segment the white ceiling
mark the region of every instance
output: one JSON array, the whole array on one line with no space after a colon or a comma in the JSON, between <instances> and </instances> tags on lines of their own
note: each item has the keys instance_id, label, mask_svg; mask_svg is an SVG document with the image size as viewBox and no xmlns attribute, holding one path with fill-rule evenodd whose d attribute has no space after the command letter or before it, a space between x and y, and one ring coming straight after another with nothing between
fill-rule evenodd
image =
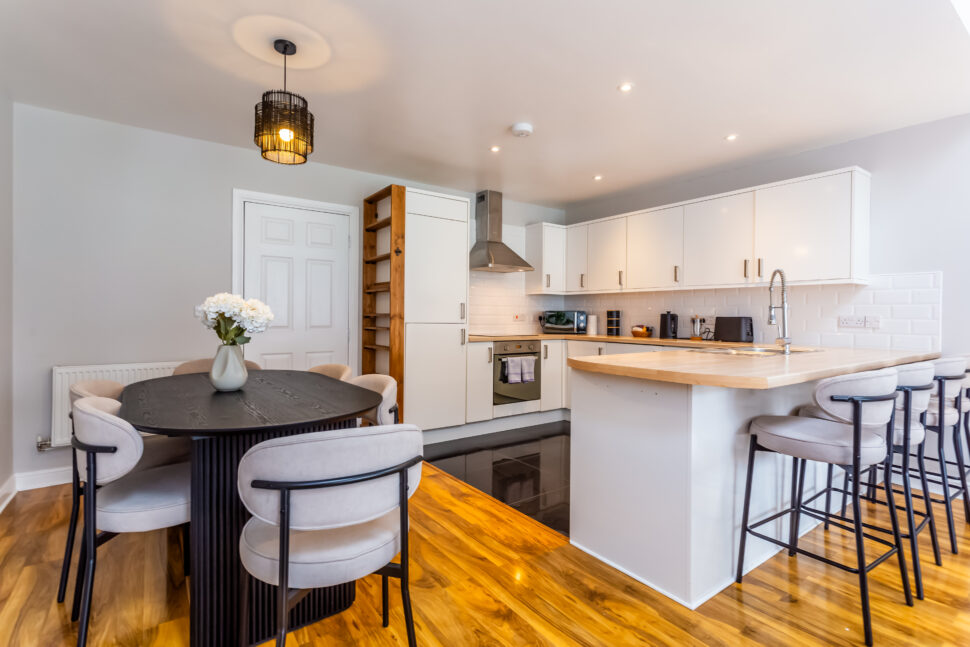
<instances>
[{"instance_id":1,"label":"white ceiling","mask_svg":"<svg viewBox=\"0 0 970 647\"><path fill-rule=\"evenodd\" d=\"M459 0L127 0L4 0L0 9L0 82L16 101L239 146L252 146L253 107L263 90L281 86L281 69L245 52L233 39L233 24L244 16L269 13L296 21L324 36L331 49L329 63L316 69L290 70L289 89L306 95L318 123L312 160L470 191L486 187L501 190L511 199L557 205L714 167L790 153L970 111L970 37L948 0ZM535 134L526 140L512 137L508 125L523 119L535 123ZM625 79L636 84L628 96L615 89ZM740 137L730 144L722 138L733 131ZM499 155L487 151L493 143L503 147Z\"/></svg>"}]
</instances>

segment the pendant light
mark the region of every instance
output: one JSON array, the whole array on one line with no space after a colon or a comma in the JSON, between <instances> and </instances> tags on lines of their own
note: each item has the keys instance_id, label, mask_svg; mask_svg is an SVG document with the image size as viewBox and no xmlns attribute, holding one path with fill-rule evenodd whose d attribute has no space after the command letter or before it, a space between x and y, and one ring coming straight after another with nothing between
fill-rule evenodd
<instances>
[{"instance_id":1,"label":"pendant light","mask_svg":"<svg viewBox=\"0 0 970 647\"><path fill-rule=\"evenodd\" d=\"M255 105L255 144L260 147L263 158L282 164L304 164L313 149L314 119L305 97L286 91L286 58L296 52L296 44L284 39L277 39L274 43L274 49L284 56L284 83L283 90L271 90L263 93L261 102Z\"/></svg>"}]
</instances>

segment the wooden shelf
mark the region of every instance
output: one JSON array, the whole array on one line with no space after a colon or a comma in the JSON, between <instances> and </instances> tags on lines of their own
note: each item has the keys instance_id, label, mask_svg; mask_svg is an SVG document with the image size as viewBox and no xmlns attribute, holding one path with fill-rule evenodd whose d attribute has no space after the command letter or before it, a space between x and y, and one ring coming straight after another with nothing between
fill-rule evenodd
<instances>
[{"instance_id":1,"label":"wooden shelf","mask_svg":"<svg viewBox=\"0 0 970 647\"><path fill-rule=\"evenodd\" d=\"M365 317L371 318L378 317L389 317L391 313L363 313L364 318Z\"/></svg>"},{"instance_id":2,"label":"wooden shelf","mask_svg":"<svg viewBox=\"0 0 970 647\"><path fill-rule=\"evenodd\" d=\"M391 226L392 217L388 217L372 223L366 226L365 230L369 232L374 232L379 230Z\"/></svg>"},{"instance_id":3,"label":"wooden shelf","mask_svg":"<svg viewBox=\"0 0 970 647\"><path fill-rule=\"evenodd\" d=\"M364 326L363 330L376 331L389 331L391 327L387 326Z\"/></svg>"},{"instance_id":4,"label":"wooden shelf","mask_svg":"<svg viewBox=\"0 0 970 647\"><path fill-rule=\"evenodd\" d=\"M364 293L369 293L390 292L390 282L378 282L369 287L364 288Z\"/></svg>"},{"instance_id":5,"label":"wooden shelf","mask_svg":"<svg viewBox=\"0 0 970 647\"><path fill-rule=\"evenodd\" d=\"M375 264L382 261L386 261L390 259L390 253L383 254L367 258L364 259L364 263L371 264Z\"/></svg>"},{"instance_id":6,"label":"wooden shelf","mask_svg":"<svg viewBox=\"0 0 970 647\"><path fill-rule=\"evenodd\" d=\"M385 351L389 351L390 347L386 345L379 345L375 344L371 345L366 343L363 347L365 349L377 351L380 350Z\"/></svg>"}]
</instances>

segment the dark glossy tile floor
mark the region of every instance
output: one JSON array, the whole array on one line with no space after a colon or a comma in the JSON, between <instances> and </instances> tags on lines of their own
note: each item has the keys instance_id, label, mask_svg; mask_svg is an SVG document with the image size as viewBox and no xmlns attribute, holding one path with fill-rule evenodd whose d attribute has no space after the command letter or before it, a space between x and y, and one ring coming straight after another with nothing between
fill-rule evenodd
<instances>
[{"instance_id":1,"label":"dark glossy tile floor","mask_svg":"<svg viewBox=\"0 0 970 647\"><path fill-rule=\"evenodd\" d=\"M507 431L430 445L425 448L425 456L432 464L559 532L569 535L569 422L564 422Z\"/></svg>"}]
</instances>

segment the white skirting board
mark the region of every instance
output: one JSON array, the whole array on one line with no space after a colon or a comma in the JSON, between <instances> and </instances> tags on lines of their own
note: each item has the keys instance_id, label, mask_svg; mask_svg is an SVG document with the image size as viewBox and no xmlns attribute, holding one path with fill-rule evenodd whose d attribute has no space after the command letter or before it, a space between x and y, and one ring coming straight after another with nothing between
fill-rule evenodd
<instances>
[{"instance_id":1,"label":"white skirting board","mask_svg":"<svg viewBox=\"0 0 970 647\"><path fill-rule=\"evenodd\" d=\"M2 513L5 508L17 492L15 475L11 475L4 483L0 484L0 513Z\"/></svg>"},{"instance_id":2,"label":"white skirting board","mask_svg":"<svg viewBox=\"0 0 970 647\"><path fill-rule=\"evenodd\" d=\"M568 410L560 409L550 411L530 413L499 418L452 427L434 429L423 432L424 444L426 445L513 429L568 420Z\"/></svg>"},{"instance_id":3,"label":"white skirting board","mask_svg":"<svg viewBox=\"0 0 970 647\"><path fill-rule=\"evenodd\" d=\"M13 478L15 479L16 491L28 490L70 483L72 479L72 468L69 464L68 466L25 472L16 473Z\"/></svg>"}]
</instances>

